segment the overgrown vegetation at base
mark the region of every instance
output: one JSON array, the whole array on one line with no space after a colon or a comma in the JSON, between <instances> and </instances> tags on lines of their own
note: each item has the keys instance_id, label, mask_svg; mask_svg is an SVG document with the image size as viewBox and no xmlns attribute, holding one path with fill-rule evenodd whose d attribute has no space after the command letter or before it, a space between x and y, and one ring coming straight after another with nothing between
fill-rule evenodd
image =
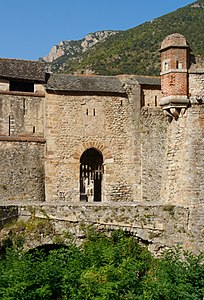
<instances>
[{"instance_id":1,"label":"overgrown vegetation at base","mask_svg":"<svg viewBox=\"0 0 204 300\"><path fill-rule=\"evenodd\" d=\"M44 299L63 300L67 299L71 300L90 299L103 300L134 300L138 299L159 300L190 299L195 300L199 299L202 300L204 295L204 273L203 254L195 256L189 253L183 252L178 249L168 251L162 258L158 259L154 258L146 248L141 247L133 237L127 236L122 231L116 231L112 233L111 237L107 237L103 234L89 231L86 241L80 248L73 244L56 250L52 250L47 253L41 251L39 252L26 253L19 249L14 248L8 249L6 257L0 261L0 299L3 300L46 300Z\"/></svg>"}]
</instances>

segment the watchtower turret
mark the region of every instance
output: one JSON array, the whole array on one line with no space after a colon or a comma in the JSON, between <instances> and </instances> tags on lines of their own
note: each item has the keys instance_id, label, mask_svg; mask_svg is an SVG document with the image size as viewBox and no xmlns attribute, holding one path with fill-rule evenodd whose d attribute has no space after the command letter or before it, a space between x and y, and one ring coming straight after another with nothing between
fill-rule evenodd
<instances>
[{"instance_id":1,"label":"watchtower turret","mask_svg":"<svg viewBox=\"0 0 204 300\"><path fill-rule=\"evenodd\" d=\"M160 51L161 53L161 84L162 92L163 96L160 101L160 104L163 108L165 114L173 117L178 118L180 113L183 114L189 103L188 94L188 73L190 52L190 48L185 37L177 32L166 37L162 42Z\"/></svg>"}]
</instances>

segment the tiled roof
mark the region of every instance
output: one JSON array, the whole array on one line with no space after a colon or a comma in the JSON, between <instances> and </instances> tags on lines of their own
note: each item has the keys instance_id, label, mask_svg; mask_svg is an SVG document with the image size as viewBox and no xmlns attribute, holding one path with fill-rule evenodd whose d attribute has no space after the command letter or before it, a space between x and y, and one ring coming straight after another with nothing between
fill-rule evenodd
<instances>
[{"instance_id":1,"label":"tiled roof","mask_svg":"<svg viewBox=\"0 0 204 300\"><path fill-rule=\"evenodd\" d=\"M14 79L23 80L27 80L39 82L45 82L45 64L37 61L20 60L16 59L6 59L0 58L0 77L3 78Z\"/></svg>"}]
</instances>

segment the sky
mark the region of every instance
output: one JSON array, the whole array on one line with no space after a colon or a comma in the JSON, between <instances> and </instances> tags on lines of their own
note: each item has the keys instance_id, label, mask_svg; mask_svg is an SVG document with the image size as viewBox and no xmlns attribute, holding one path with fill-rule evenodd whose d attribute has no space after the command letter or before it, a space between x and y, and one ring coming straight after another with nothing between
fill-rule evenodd
<instances>
[{"instance_id":1,"label":"sky","mask_svg":"<svg viewBox=\"0 0 204 300\"><path fill-rule=\"evenodd\" d=\"M29 59L35 60L48 54L52 46L58 44L63 40L78 40L86 36L86 34L102 30L126 30L148 21L152 20L163 15L196 1L194 0L0 0L0 26L1 30L0 39L0 57L9 58Z\"/></svg>"}]
</instances>

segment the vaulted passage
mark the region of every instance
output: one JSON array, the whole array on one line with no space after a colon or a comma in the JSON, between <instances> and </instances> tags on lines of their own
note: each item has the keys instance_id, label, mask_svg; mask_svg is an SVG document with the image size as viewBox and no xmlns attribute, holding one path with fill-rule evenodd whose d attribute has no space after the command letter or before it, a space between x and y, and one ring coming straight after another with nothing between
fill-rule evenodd
<instances>
[{"instance_id":1,"label":"vaulted passage","mask_svg":"<svg viewBox=\"0 0 204 300\"><path fill-rule=\"evenodd\" d=\"M90 148L85 151L82 155L80 159L80 200L83 201L90 201L88 202L97 201L95 202L103 200L102 199L102 187L103 165L103 158L101 154L95 149L94 148Z\"/></svg>"}]
</instances>

